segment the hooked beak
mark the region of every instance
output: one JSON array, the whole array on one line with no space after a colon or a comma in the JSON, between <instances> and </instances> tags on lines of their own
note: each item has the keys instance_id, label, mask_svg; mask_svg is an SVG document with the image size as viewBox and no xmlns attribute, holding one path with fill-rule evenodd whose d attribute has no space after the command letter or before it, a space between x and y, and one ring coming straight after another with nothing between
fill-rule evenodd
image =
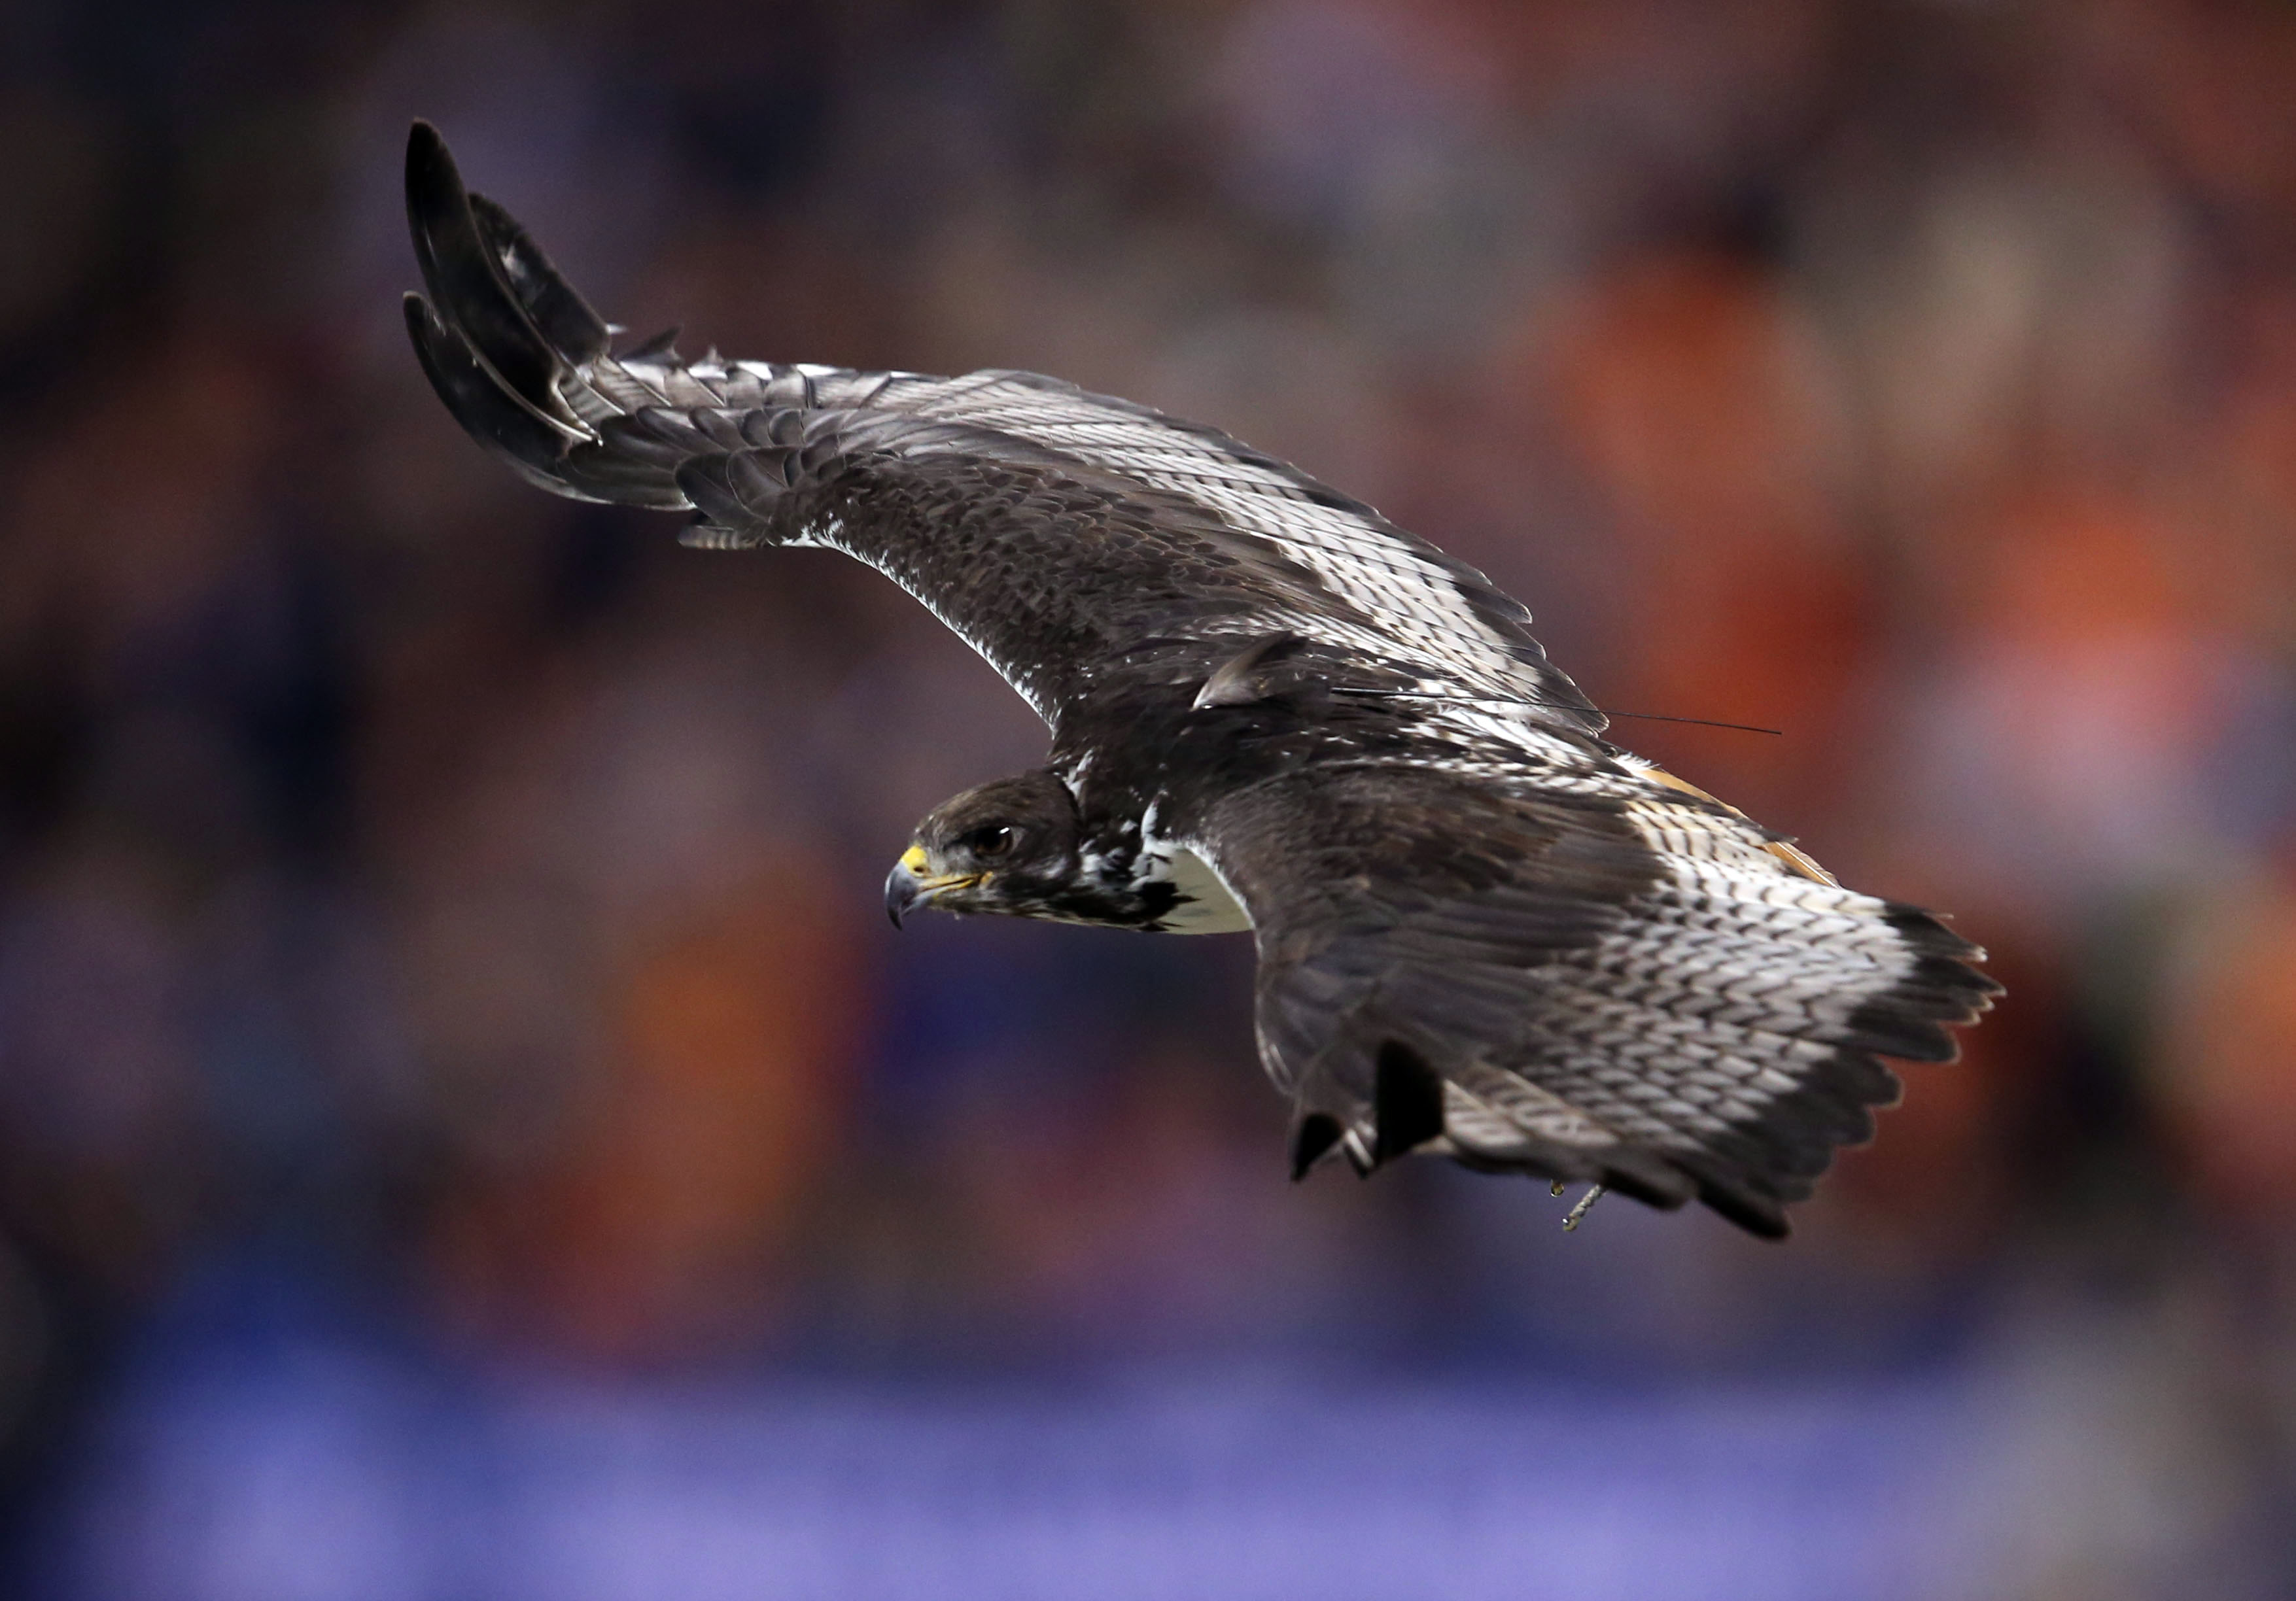
<instances>
[{"instance_id":1,"label":"hooked beak","mask_svg":"<svg viewBox=\"0 0 2296 1601\"><path fill-rule=\"evenodd\" d=\"M890 871L885 883L885 909L895 928L902 927L905 917L920 905L929 905L941 893L971 886L982 875L948 874L933 877L922 876L928 864L925 853L922 846L912 845Z\"/></svg>"}]
</instances>

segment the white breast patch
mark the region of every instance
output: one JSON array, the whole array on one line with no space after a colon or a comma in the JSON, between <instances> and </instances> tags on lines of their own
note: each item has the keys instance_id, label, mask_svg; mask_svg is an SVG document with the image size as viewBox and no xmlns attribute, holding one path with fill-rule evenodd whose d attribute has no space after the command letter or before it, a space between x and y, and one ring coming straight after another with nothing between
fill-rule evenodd
<instances>
[{"instance_id":1,"label":"white breast patch","mask_svg":"<svg viewBox=\"0 0 2296 1601\"><path fill-rule=\"evenodd\" d=\"M1249 915L1210 866L1198 855L1183 846L1173 845L1168 857L1144 857L1144 863L1160 862L1163 870L1158 876L1169 881L1181 896L1178 904L1157 926L1164 931L1188 934L1210 934L1249 931L1252 927Z\"/></svg>"}]
</instances>

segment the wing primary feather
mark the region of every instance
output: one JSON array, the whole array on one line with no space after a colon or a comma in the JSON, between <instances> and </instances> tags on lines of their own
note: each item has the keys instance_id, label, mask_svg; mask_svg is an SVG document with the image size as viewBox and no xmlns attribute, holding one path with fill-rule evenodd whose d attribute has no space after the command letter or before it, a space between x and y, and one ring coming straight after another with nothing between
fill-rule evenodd
<instances>
[{"instance_id":1,"label":"wing primary feather","mask_svg":"<svg viewBox=\"0 0 2296 1601\"><path fill-rule=\"evenodd\" d=\"M444 323L421 295L409 293L404 302L406 320L418 359L437 394L463 428L529 480L558 494L590 499L568 486L558 470L566 440L559 430L511 395L479 361L463 338Z\"/></svg>"},{"instance_id":2,"label":"wing primary feather","mask_svg":"<svg viewBox=\"0 0 2296 1601\"><path fill-rule=\"evenodd\" d=\"M567 360L578 365L604 356L610 349L611 330L565 279L526 231L504 208L483 194L472 192L467 196L473 216L495 260L541 335Z\"/></svg>"},{"instance_id":3,"label":"wing primary feather","mask_svg":"<svg viewBox=\"0 0 2296 1601\"><path fill-rule=\"evenodd\" d=\"M441 320L455 330L512 395L574 437L586 437L588 430L567 412L555 387L561 366L560 357L529 316L487 245L466 190L443 140L429 124L417 122L410 136L406 158L406 198L409 220L424 282Z\"/></svg>"},{"instance_id":4,"label":"wing primary feather","mask_svg":"<svg viewBox=\"0 0 2296 1601\"><path fill-rule=\"evenodd\" d=\"M1312 1168L1337 1145L1345 1131L1339 1120L1324 1112L1310 1112L1298 1118L1291 1132L1289 1156L1292 1181L1303 1180Z\"/></svg>"},{"instance_id":5,"label":"wing primary feather","mask_svg":"<svg viewBox=\"0 0 2296 1601\"><path fill-rule=\"evenodd\" d=\"M1444 1133L1443 1080L1423 1057L1401 1041L1390 1040L1382 1045L1376 1059L1374 1091L1374 1159L1381 1164L1391 1161Z\"/></svg>"}]
</instances>

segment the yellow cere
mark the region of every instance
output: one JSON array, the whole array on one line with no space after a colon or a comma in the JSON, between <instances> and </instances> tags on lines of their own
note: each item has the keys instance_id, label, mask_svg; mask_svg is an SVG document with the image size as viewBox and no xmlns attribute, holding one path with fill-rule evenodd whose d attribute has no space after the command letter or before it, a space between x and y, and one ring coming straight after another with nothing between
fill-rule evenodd
<instances>
[{"instance_id":1,"label":"yellow cere","mask_svg":"<svg viewBox=\"0 0 2296 1601\"><path fill-rule=\"evenodd\" d=\"M914 875L922 876L927 864L926 854L921 845L912 845L901 858L898 865Z\"/></svg>"}]
</instances>

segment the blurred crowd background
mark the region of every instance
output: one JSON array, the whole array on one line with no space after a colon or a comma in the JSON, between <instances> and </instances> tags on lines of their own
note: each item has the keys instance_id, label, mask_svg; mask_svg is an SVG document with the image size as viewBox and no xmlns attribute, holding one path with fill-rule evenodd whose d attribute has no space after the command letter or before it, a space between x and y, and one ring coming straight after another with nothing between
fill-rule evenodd
<instances>
[{"instance_id":1,"label":"blurred crowd background","mask_svg":"<svg viewBox=\"0 0 2296 1601\"><path fill-rule=\"evenodd\" d=\"M498 1597L1367 1596L2243 1601L2296 1589L2296 6L2266 0L706 0L450 5L380 0L12 0L0 32L0 1587L32 1597L228 1601ZM1524 598L1551 652L1603 706L1780 727L1783 738L1629 720L1617 736L1788 832L1856 886L1951 910L2010 991L1956 1066L1915 1068L1877 1146L1847 1156L1783 1248L1614 1199L1569 1237L1545 1188L1421 1168L1283 1182L1283 1113L1250 1048L1248 943L881 916L876 886L915 817L957 788L1034 763L1044 733L986 667L890 585L836 556L682 551L671 519L572 505L524 487L453 429L405 346L401 147L420 114L614 321L742 355L935 372L1029 367L1218 424L1369 500Z\"/></svg>"}]
</instances>

